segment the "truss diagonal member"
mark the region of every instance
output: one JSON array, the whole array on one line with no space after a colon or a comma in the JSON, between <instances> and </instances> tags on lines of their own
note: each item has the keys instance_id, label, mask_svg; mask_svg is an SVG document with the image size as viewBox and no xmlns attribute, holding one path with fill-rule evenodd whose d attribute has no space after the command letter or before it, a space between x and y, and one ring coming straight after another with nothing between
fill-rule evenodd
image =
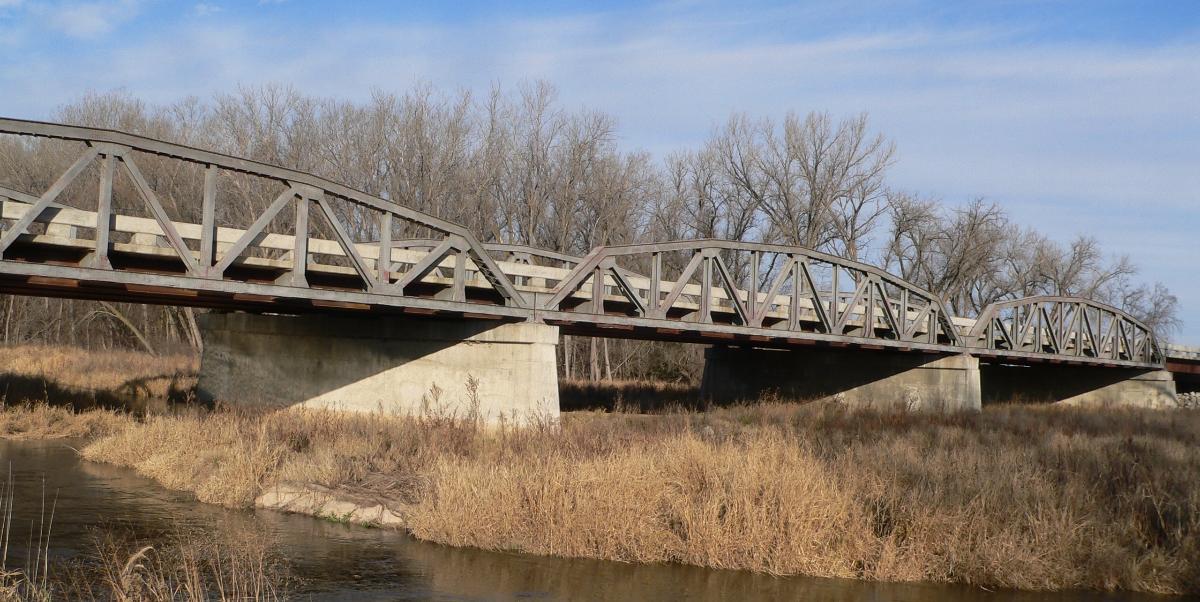
<instances>
[{"instance_id":1,"label":"truss diagonal member","mask_svg":"<svg viewBox=\"0 0 1200 602\"><path fill-rule=\"evenodd\" d=\"M1073 348L1073 354L1077 356L1081 355L1081 335L1079 331L1080 326L1078 322L1079 318L1078 310L1079 304L1059 304L1056 311L1057 317L1057 329L1060 334L1060 340L1063 345L1062 353L1066 353L1071 343L1072 335L1075 335L1075 344ZM1070 314L1066 313L1070 308Z\"/></svg>"},{"instance_id":2,"label":"truss diagonal member","mask_svg":"<svg viewBox=\"0 0 1200 602\"><path fill-rule=\"evenodd\" d=\"M833 329L829 316L820 298L819 291L809 268L808 262L801 258L796 259L796 270L799 277L803 278L803 282L794 283L794 286L801 286L811 297L813 305L813 309L821 326L821 331L825 333L830 333Z\"/></svg>"},{"instance_id":3,"label":"truss diagonal member","mask_svg":"<svg viewBox=\"0 0 1200 602\"><path fill-rule=\"evenodd\" d=\"M904 333L904 340L915 340L917 331L924 323L927 330L931 330L936 328L936 321L933 314L933 305L931 304L916 310L917 314L912 321Z\"/></svg>"},{"instance_id":4,"label":"truss diagonal member","mask_svg":"<svg viewBox=\"0 0 1200 602\"><path fill-rule=\"evenodd\" d=\"M1152 338L1150 344L1150 351L1147 360L1155 363L1161 362L1165 359L1156 338Z\"/></svg>"},{"instance_id":5,"label":"truss diagonal member","mask_svg":"<svg viewBox=\"0 0 1200 602\"><path fill-rule=\"evenodd\" d=\"M1005 341L1008 346L1008 349L1017 350L1018 348L1008 327L1002 319L994 318L993 320L995 327L999 330L1001 337Z\"/></svg>"},{"instance_id":6,"label":"truss diagonal member","mask_svg":"<svg viewBox=\"0 0 1200 602\"><path fill-rule=\"evenodd\" d=\"M1088 344L1091 350L1093 355L1098 357L1100 354L1097 345L1097 339L1094 327L1092 323L1090 310L1081 305L1080 308L1083 312L1082 321L1080 328L1080 339L1085 333L1088 340Z\"/></svg>"},{"instance_id":7,"label":"truss diagonal member","mask_svg":"<svg viewBox=\"0 0 1200 602\"><path fill-rule=\"evenodd\" d=\"M358 251L355 243L340 219L336 214L324 194L317 194L309 195L305 194L302 198L308 197L310 200L314 200L320 208L326 220L334 230L335 236L361 279L366 290L374 290L376 281L365 260Z\"/></svg>"},{"instance_id":8,"label":"truss diagonal member","mask_svg":"<svg viewBox=\"0 0 1200 602\"><path fill-rule=\"evenodd\" d=\"M994 304L988 306L978 315L969 335L976 344L985 337L988 337L987 329L990 328L994 321L998 320L997 312ZM991 348L990 342L986 347Z\"/></svg>"},{"instance_id":9,"label":"truss diagonal member","mask_svg":"<svg viewBox=\"0 0 1200 602\"><path fill-rule=\"evenodd\" d=\"M859 281L854 294L850 301L847 305L845 311L841 313L835 325L835 329L836 333L843 333L850 317L853 312L855 307L862 301L867 289L867 278L864 277Z\"/></svg>"},{"instance_id":10,"label":"truss diagonal member","mask_svg":"<svg viewBox=\"0 0 1200 602\"><path fill-rule=\"evenodd\" d=\"M150 210L163 233L168 243L176 252L185 265L188 272L197 276L202 275L198 262L179 234L170 218L166 213L157 196L151 188L130 156L123 154L118 155L144 203Z\"/></svg>"},{"instance_id":11,"label":"truss diagonal member","mask_svg":"<svg viewBox=\"0 0 1200 602\"><path fill-rule=\"evenodd\" d=\"M401 295L405 294L405 289L412 284L421 280L441 264L450 252L459 250L456 245L459 241L452 237L447 237L419 261L397 281L393 288Z\"/></svg>"},{"instance_id":12,"label":"truss diagonal member","mask_svg":"<svg viewBox=\"0 0 1200 602\"><path fill-rule=\"evenodd\" d=\"M1131 325L1125 320L1121 318L1120 325L1120 333L1126 353L1130 359L1134 359L1135 357L1132 340Z\"/></svg>"},{"instance_id":13,"label":"truss diagonal member","mask_svg":"<svg viewBox=\"0 0 1200 602\"><path fill-rule=\"evenodd\" d=\"M578 290L607 256L605 252L605 247L601 246L594 249L560 281L551 291L549 299L543 304L544 309L554 310L559 309L563 301Z\"/></svg>"},{"instance_id":14,"label":"truss diagonal member","mask_svg":"<svg viewBox=\"0 0 1200 602\"><path fill-rule=\"evenodd\" d=\"M881 282L875 281L873 285L878 293L878 298L882 301L879 305L886 323L889 325L897 340L902 338L902 330L899 325L898 321L892 308L891 303L884 290Z\"/></svg>"},{"instance_id":15,"label":"truss diagonal member","mask_svg":"<svg viewBox=\"0 0 1200 602\"><path fill-rule=\"evenodd\" d=\"M32 206L27 209L25 214L0 236L0 258L19 236L26 233L30 225L38 218L100 153L94 146L90 147L70 166Z\"/></svg>"},{"instance_id":16,"label":"truss diagonal member","mask_svg":"<svg viewBox=\"0 0 1200 602\"><path fill-rule=\"evenodd\" d=\"M636 292L634 288L628 281L624 272L614 264L610 264L607 271L616 284L619 291L634 305L637 315L645 317L647 314L647 305Z\"/></svg>"},{"instance_id":17,"label":"truss diagonal member","mask_svg":"<svg viewBox=\"0 0 1200 602\"><path fill-rule=\"evenodd\" d=\"M300 191L294 187L290 187L275 198L270 205L224 254L208 273L209 278L220 279L224 273L250 245L262 235L266 227L287 204L295 199L300 198Z\"/></svg>"},{"instance_id":18,"label":"truss diagonal member","mask_svg":"<svg viewBox=\"0 0 1200 602\"><path fill-rule=\"evenodd\" d=\"M1150 333L1140 329L1135 326L1134 329L1133 345L1134 353L1134 357L1141 357L1145 355L1146 343L1150 337Z\"/></svg>"},{"instance_id":19,"label":"truss diagonal member","mask_svg":"<svg viewBox=\"0 0 1200 602\"><path fill-rule=\"evenodd\" d=\"M718 274L723 283L723 287L732 303L735 311L742 324L746 325L750 323L750 316L739 294L739 291L734 282L723 259L718 253L714 258Z\"/></svg>"},{"instance_id":20,"label":"truss diagonal member","mask_svg":"<svg viewBox=\"0 0 1200 602\"><path fill-rule=\"evenodd\" d=\"M1106 356L1110 359L1118 359L1117 352L1116 332L1119 319L1115 316L1101 310L1100 313L1101 322L1100 326L1102 333L1098 355L1102 354ZM1103 319L1104 315L1109 315L1108 326L1107 331L1104 330Z\"/></svg>"},{"instance_id":21,"label":"truss diagonal member","mask_svg":"<svg viewBox=\"0 0 1200 602\"><path fill-rule=\"evenodd\" d=\"M512 283L503 273L496 262L486 251L485 247L464 228L460 228L456 234L465 241L467 255L475 265L476 268L492 286L495 291L504 299L506 305L521 308L527 307L528 303L524 295L515 288Z\"/></svg>"},{"instance_id":22,"label":"truss diagonal member","mask_svg":"<svg viewBox=\"0 0 1200 602\"><path fill-rule=\"evenodd\" d=\"M659 316L666 316L670 309L677 301L690 281L697 269L704 261L704 255L702 251L696 250L674 285L659 306Z\"/></svg>"},{"instance_id":23,"label":"truss diagonal member","mask_svg":"<svg viewBox=\"0 0 1200 602\"><path fill-rule=\"evenodd\" d=\"M795 259L789 255L787 261L787 265L780 270L769 288L766 296L763 302L755 301L755 311L750 325L757 327L761 327L770 308L785 283L790 277L794 277L794 265ZM756 288L752 294L757 296L757 282L754 282L752 287Z\"/></svg>"},{"instance_id":24,"label":"truss diagonal member","mask_svg":"<svg viewBox=\"0 0 1200 602\"><path fill-rule=\"evenodd\" d=\"M1040 309L1040 304L1024 307L1025 320L1021 325L1017 340L1021 348L1027 346L1025 342L1030 332L1032 327L1035 323L1039 323L1039 330L1035 333L1034 338L1040 340L1040 314L1038 313ZM1013 327L1016 331L1022 312L1021 307L1018 307L1014 309ZM1040 350L1035 343L1034 350L1040 353Z\"/></svg>"},{"instance_id":25,"label":"truss diagonal member","mask_svg":"<svg viewBox=\"0 0 1200 602\"><path fill-rule=\"evenodd\" d=\"M1146 339L1146 335L1142 330L1135 327L1133 335L1134 349L1132 356L1136 358L1143 356L1143 351Z\"/></svg>"},{"instance_id":26,"label":"truss diagonal member","mask_svg":"<svg viewBox=\"0 0 1200 602\"><path fill-rule=\"evenodd\" d=\"M948 343L953 346L958 346L962 344L961 338L951 318L951 314L946 309L945 302L933 299L929 302L935 307L936 319L936 324L941 326L942 333L946 336ZM936 325L930 329L936 333Z\"/></svg>"}]
</instances>

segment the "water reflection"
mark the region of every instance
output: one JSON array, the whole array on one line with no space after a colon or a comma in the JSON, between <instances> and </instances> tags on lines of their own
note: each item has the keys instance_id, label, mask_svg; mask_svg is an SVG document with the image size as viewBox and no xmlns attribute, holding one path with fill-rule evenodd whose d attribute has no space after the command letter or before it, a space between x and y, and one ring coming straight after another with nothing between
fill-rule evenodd
<instances>
[{"instance_id":1,"label":"water reflection","mask_svg":"<svg viewBox=\"0 0 1200 602\"><path fill-rule=\"evenodd\" d=\"M951 601L1080 602L1084 600L1161 601L1161 597L1125 594L989 592L969 587L873 583L814 578L779 578L734 571L720 571L681 566L637 565L578 559L561 559L453 548L420 542L397 532L351 526L270 511L233 511L195 502L190 495L165 489L127 469L80 461L68 442L16 442L0 440L0 470L11 465L15 490L14 535L8 565L23 567L26 536L41 517L43 490L48 511L53 504L55 512L50 554L65 559L90 550L90 531L99 524L152 540L183 528L232 531L246 537L272 537L303 579L299 594L308 600L712 600Z\"/></svg>"}]
</instances>

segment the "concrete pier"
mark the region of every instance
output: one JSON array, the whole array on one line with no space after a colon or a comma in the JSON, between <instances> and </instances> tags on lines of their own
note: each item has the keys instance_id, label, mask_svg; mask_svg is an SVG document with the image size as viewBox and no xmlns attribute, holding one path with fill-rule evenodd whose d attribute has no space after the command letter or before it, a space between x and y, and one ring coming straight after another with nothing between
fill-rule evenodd
<instances>
[{"instance_id":1,"label":"concrete pier","mask_svg":"<svg viewBox=\"0 0 1200 602\"><path fill-rule=\"evenodd\" d=\"M836 399L851 406L884 409L903 408L918 411L948 412L966 410L979 410L981 406L979 360L969 355L937 355L914 353L871 353L834 349L775 350L718 346L707 349L701 392L704 398L717 402L752 401L773 395L786 399Z\"/></svg>"},{"instance_id":2,"label":"concrete pier","mask_svg":"<svg viewBox=\"0 0 1200 602\"><path fill-rule=\"evenodd\" d=\"M981 379L985 403L1016 401L1054 403L1102 407L1138 407L1161 408L1176 407L1176 387L1172 374L1166 370L1119 369L1049 364L1018 366L990 363L981 366Z\"/></svg>"},{"instance_id":3,"label":"concrete pier","mask_svg":"<svg viewBox=\"0 0 1200 602\"><path fill-rule=\"evenodd\" d=\"M202 401L222 401L233 405L271 407L296 406L405 414L436 413L463 416L474 411L487 423L524 422L538 417L558 418L559 408L555 353L559 329L541 324L395 317L292 316L216 313L201 316L200 324L204 345L198 389Z\"/></svg>"}]
</instances>

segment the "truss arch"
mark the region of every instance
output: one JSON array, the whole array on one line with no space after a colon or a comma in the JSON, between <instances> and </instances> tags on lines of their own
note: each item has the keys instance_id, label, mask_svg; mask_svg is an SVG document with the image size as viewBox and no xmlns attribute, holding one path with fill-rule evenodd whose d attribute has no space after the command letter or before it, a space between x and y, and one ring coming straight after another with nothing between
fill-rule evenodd
<instances>
[{"instance_id":1,"label":"truss arch","mask_svg":"<svg viewBox=\"0 0 1200 602\"><path fill-rule=\"evenodd\" d=\"M958 337L942 298L876 267L800 247L708 239L598 247L588 254L541 303L540 310L552 312L577 312L595 315L622 314L633 319L704 325L724 325L846 339L880 340L950 346L958 345Z\"/></svg>"},{"instance_id":2,"label":"truss arch","mask_svg":"<svg viewBox=\"0 0 1200 602\"><path fill-rule=\"evenodd\" d=\"M181 276L224 282L247 261L244 255L270 238L268 257L273 261L291 260L288 271L271 284L309 289L308 274L313 256L335 257L344 279L364 294L394 297L413 296L405 288L427 277L435 267L453 273L443 282L426 288L442 289L437 298L460 303L468 302L464 283L469 276L490 286L495 304L521 310L528 304L474 234L461 225L429 215L312 174L224 154L112 130L0 118L0 133L84 143L83 152L49 189L37 196L5 189L0 194L21 203L20 215L0 233L0 260L16 242L37 237L30 227L50 213L66 209L55 202L60 194L95 163L100 163L99 199L92 223L84 225L95 230L94 250L80 268L115 271L108 257L113 246L112 201L114 176L126 175L157 224L139 235L163 242L162 249L181 265ZM137 165L146 155L189 164L203 170L203 193L189 201L201 207L202 224L180 224L165 208L164 198ZM275 183L283 189L246 229L231 232L216 225L214 216L220 204L245 202L218 194L217 178L226 173L244 174ZM393 242L393 223L405 222L442 237L423 257L401 252ZM320 220L332 237L320 241L309 232L310 220ZM267 226L284 220L293 230L272 236ZM347 223L346 212L353 213L355 224ZM373 232L372 240L363 240L364 232Z\"/></svg>"},{"instance_id":3,"label":"truss arch","mask_svg":"<svg viewBox=\"0 0 1200 602\"><path fill-rule=\"evenodd\" d=\"M1154 331L1125 311L1090 299L1067 296L1033 296L994 303L985 308L976 321L967 338L967 344L972 347L1015 354L1089 359L1116 364L1158 367L1166 361Z\"/></svg>"}]
</instances>

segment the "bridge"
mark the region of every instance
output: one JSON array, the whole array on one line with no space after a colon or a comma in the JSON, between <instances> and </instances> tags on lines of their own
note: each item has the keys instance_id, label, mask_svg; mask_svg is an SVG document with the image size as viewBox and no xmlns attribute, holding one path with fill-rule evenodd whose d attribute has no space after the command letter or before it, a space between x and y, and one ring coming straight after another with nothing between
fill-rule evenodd
<instances>
[{"instance_id":1,"label":"bridge","mask_svg":"<svg viewBox=\"0 0 1200 602\"><path fill-rule=\"evenodd\" d=\"M0 134L19 136L31 159L43 143L66 149L57 178L42 190L22 191L0 186L0 293L190 306L223 310L202 315L201 395L239 403L333 405L350 408L478 407L491 418L558 410L555 350L559 333L709 344L702 394L715 399L752 398L769 392L798 397L836 397L855 404L899 403L934 410L978 408L984 399L1017 398L1094 403L1167 404L1176 394L1164 351L1151 330L1125 311L1089 299L1050 296L1015 299L992 304L974 318L953 317L939 296L874 266L799 247L720 240L695 240L599 247L579 257L517 245L483 243L467 228L311 174L117 131L0 118Z\"/></svg>"}]
</instances>

